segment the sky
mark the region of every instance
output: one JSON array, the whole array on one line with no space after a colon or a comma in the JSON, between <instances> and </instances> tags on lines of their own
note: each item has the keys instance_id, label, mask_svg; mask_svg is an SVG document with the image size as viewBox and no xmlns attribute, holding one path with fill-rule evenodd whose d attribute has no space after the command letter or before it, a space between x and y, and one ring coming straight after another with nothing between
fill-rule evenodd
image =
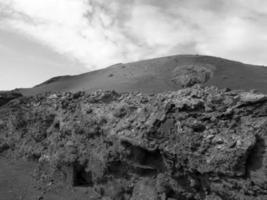
<instances>
[{"instance_id":1,"label":"sky","mask_svg":"<svg viewBox=\"0 0 267 200\"><path fill-rule=\"evenodd\" d=\"M217 56L252 64L267 65L267 0L262 0L0 0L0 90L10 89L22 87L30 87L54 76L70 74L77 74L102 68L116 63L127 62L156 57L178 54L200 54Z\"/></svg>"}]
</instances>

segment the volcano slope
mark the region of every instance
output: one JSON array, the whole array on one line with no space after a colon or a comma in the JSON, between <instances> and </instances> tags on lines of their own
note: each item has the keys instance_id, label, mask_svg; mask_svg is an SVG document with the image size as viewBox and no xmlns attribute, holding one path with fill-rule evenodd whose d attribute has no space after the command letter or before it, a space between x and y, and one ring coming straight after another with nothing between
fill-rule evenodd
<instances>
[{"instance_id":1,"label":"volcano slope","mask_svg":"<svg viewBox=\"0 0 267 200\"><path fill-rule=\"evenodd\" d=\"M103 69L74 76L63 76L53 78L33 88L19 90L25 95L33 95L50 91L50 92L69 91L73 92L82 91L94 91L98 89L109 90L115 90L118 92L131 92L136 91L149 94L169 91L173 91L196 84L202 84L206 86L215 86L220 88L241 89L245 90L256 89L263 93L267 93L267 67L245 64L216 57L195 55L179 55L175 56L171 56L123 64L117 64Z\"/></svg>"},{"instance_id":2,"label":"volcano slope","mask_svg":"<svg viewBox=\"0 0 267 200\"><path fill-rule=\"evenodd\" d=\"M188 200L262 200L267 199L267 154L266 150L267 136L267 96L251 92L235 91L214 88L197 86L173 92L150 95L138 93L129 93L119 94L113 91L97 91L90 93L81 92L73 93L50 93L29 97L22 97L15 99L0 107L0 149L1 155L9 159L16 158L23 158L38 164L33 177L41 184L39 191L46 191L40 199L53 199L48 197L49 191L56 191L59 186L67 188L83 188L83 196L88 199L111 200Z\"/></svg>"}]
</instances>

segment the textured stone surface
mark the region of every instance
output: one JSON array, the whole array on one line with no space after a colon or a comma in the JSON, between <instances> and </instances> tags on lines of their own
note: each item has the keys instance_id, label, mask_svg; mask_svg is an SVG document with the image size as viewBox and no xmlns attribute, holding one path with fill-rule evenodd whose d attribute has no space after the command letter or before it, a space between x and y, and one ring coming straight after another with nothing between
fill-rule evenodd
<instances>
[{"instance_id":1,"label":"textured stone surface","mask_svg":"<svg viewBox=\"0 0 267 200\"><path fill-rule=\"evenodd\" d=\"M21 157L33 160L40 163L39 178L48 182L54 180L50 187L58 181L64 181L71 186L85 186L93 189L100 199L129 200L142 199L146 200L163 199L194 199L198 200L217 199L238 200L267 199L267 154L266 150L267 136L267 102L264 95L225 90L219 90L213 87L205 88L195 86L190 88L173 92L154 95L143 95L139 93L118 94L111 91L104 92L100 91L88 94L83 92L50 94L20 98L0 108L0 153L10 157Z\"/></svg>"},{"instance_id":2,"label":"textured stone surface","mask_svg":"<svg viewBox=\"0 0 267 200\"><path fill-rule=\"evenodd\" d=\"M18 92L14 91L9 91L7 92L0 92L0 106L3 106L4 105L10 101L17 98L22 97L22 94Z\"/></svg>"}]
</instances>

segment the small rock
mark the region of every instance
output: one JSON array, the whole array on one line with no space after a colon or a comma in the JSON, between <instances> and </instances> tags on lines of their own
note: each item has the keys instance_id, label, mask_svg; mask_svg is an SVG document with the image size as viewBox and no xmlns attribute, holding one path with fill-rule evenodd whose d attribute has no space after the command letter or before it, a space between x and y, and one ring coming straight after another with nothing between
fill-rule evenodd
<instances>
[{"instance_id":1,"label":"small rock","mask_svg":"<svg viewBox=\"0 0 267 200\"><path fill-rule=\"evenodd\" d=\"M240 99L242 102L249 103L254 103L258 102L265 101L267 100L267 96L263 94L257 94L248 92L244 92L240 94Z\"/></svg>"}]
</instances>

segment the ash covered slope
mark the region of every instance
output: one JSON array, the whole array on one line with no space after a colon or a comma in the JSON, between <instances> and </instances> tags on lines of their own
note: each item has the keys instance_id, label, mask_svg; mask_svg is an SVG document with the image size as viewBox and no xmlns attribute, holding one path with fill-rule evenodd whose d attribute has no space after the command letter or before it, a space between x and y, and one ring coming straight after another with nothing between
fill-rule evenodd
<instances>
[{"instance_id":1,"label":"ash covered slope","mask_svg":"<svg viewBox=\"0 0 267 200\"><path fill-rule=\"evenodd\" d=\"M181 55L146 60L132 63L114 65L104 69L83 74L76 76L66 76L53 78L33 88L21 90L24 95L31 95L48 91L78 91L82 90L87 91L93 91L97 89L111 90L115 90L118 92L124 92L139 91L145 93L156 93L168 91L174 91L183 87L195 85L193 84L198 83L210 86L214 85L220 88L242 89L247 90L252 89L256 89L263 93L267 93L267 68L253 65L249 65L220 58L208 56Z\"/></svg>"},{"instance_id":2,"label":"ash covered slope","mask_svg":"<svg viewBox=\"0 0 267 200\"><path fill-rule=\"evenodd\" d=\"M202 88L198 86L174 92L151 95L144 95L140 93L129 93L121 95L114 92L103 92L99 91L89 94L83 92L50 94L31 97L23 97L12 101L0 108L0 136L1 152L7 156L15 155L35 160L40 163L40 177L54 180L53 184L44 184L52 190L57 185L56 180L60 180L74 186L86 186L92 188L96 199L107 197L111 199L136 200L179 199L214 200L250 200L255 199L262 200L267 198L267 153L266 149L267 137L267 100L265 95L236 91L220 90L213 87Z\"/></svg>"}]
</instances>

